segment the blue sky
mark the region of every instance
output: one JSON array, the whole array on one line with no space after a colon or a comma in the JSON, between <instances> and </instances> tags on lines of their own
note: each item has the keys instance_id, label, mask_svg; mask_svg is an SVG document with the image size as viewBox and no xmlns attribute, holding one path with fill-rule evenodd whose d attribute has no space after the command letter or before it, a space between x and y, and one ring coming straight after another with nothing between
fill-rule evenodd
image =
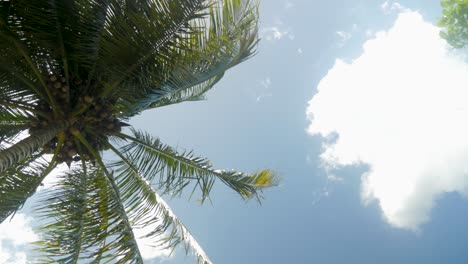
<instances>
[{"instance_id":1,"label":"blue sky","mask_svg":"<svg viewBox=\"0 0 468 264\"><path fill-rule=\"evenodd\" d=\"M188 200L188 195L168 200L175 212L191 231L214 263L230 264L283 263L468 263L468 252L465 248L468 231L465 224L468 219L468 205L465 197L468 189L467 140L466 111L468 65L460 55L446 48L434 33L437 29L433 25L441 13L440 1L386 1L356 0L344 1L275 0L261 2L261 40L256 56L228 72L225 77L207 96L207 101L184 103L146 112L132 120L133 125L161 138L164 142L209 158L218 167L253 172L263 168L272 168L283 178L279 186L265 191L263 203L246 202L222 185L217 185L211 195L212 201L201 205L196 198ZM0 225L1 255L10 252L20 264L25 241L34 239L34 232L28 231L25 219L23 240L12 239L5 224ZM172 257L151 259L147 263L194 263L194 258L178 250Z\"/></svg>"}]
</instances>

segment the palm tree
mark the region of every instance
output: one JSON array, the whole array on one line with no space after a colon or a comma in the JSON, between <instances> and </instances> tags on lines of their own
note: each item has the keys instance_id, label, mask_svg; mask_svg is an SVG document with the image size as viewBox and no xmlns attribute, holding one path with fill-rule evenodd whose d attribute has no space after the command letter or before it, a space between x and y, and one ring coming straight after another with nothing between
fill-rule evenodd
<instances>
[{"instance_id":1,"label":"palm tree","mask_svg":"<svg viewBox=\"0 0 468 264\"><path fill-rule=\"evenodd\" d=\"M208 160L196 156L191 152L179 153L145 132L126 127L128 119L146 110L186 101L198 100L221 79L225 71L252 56L257 43L257 4L246 0L16 0L0 2L0 223L20 209L27 199L32 196L45 178L60 164L67 164L70 169L61 174L59 184L44 192L39 213L47 222L42 228L44 239L37 244L45 262L75 263L79 261L92 262L143 263L136 241L135 228L154 225L158 226L145 235L161 246L173 248L181 242L188 248L193 248L200 264L211 262L184 226L162 199L160 195L177 195L188 186L200 193L202 201L206 199L216 181L221 181L246 199L260 199L261 190L276 183L272 171L266 170L253 174L213 169ZM103 162L104 153L116 161Z\"/></svg>"}]
</instances>

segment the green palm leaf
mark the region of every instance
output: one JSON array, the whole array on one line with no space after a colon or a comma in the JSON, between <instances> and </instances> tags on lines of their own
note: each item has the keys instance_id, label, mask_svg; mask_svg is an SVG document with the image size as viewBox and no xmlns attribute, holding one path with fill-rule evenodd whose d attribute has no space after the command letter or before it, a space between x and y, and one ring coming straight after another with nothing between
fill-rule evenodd
<instances>
[{"instance_id":1,"label":"green palm leaf","mask_svg":"<svg viewBox=\"0 0 468 264\"><path fill-rule=\"evenodd\" d=\"M28 128L29 124L25 122L0 122L0 150L4 148L1 145L10 144L17 141L15 140L19 138L19 137L22 131Z\"/></svg>"},{"instance_id":2,"label":"green palm leaf","mask_svg":"<svg viewBox=\"0 0 468 264\"><path fill-rule=\"evenodd\" d=\"M35 110L36 103L35 105L36 99L35 94L33 94L28 90L23 88L23 84L17 80L14 76L8 76L8 74L0 72L0 117L2 122L16 122L30 120L33 112L39 112ZM0 68L1 71L1 65Z\"/></svg>"},{"instance_id":3,"label":"green palm leaf","mask_svg":"<svg viewBox=\"0 0 468 264\"><path fill-rule=\"evenodd\" d=\"M190 20L187 25L189 30L183 34L185 47L171 50L170 61L163 61L167 66L168 72L164 72L165 79L157 82L151 82L152 72L145 72L138 78L146 80L150 86L142 91L141 96L132 96L138 99L136 103L129 102L125 112L132 115L146 109L167 105L164 101L180 98L195 98L201 91L205 92L218 82L227 70L252 56L257 42L257 11L249 1L213 1L209 13L205 16ZM157 71L158 76L162 75ZM134 83L129 83L134 86Z\"/></svg>"},{"instance_id":4,"label":"green palm leaf","mask_svg":"<svg viewBox=\"0 0 468 264\"><path fill-rule=\"evenodd\" d=\"M158 242L153 243L156 248L175 248L179 243L183 242L187 251L192 248L200 264L207 264L211 262L206 254L184 225L176 216L164 200L158 194L153 188L148 178L143 175L135 165L133 161L113 147L111 146L114 152L122 159L112 165L116 173L116 182L122 192L122 197L129 212L129 216L136 228L142 228L151 225L155 226L154 230L145 235L146 238L151 238Z\"/></svg>"},{"instance_id":5,"label":"green palm leaf","mask_svg":"<svg viewBox=\"0 0 468 264\"><path fill-rule=\"evenodd\" d=\"M100 263L99 261L106 263L111 261L115 263L143 263L130 223L127 218L119 191L115 187L115 183L112 175L108 176L101 168L93 168L85 173L81 170L75 170L62 176L60 182L44 196L44 202L51 205L40 208L39 212L45 220L51 221L41 228L45 233L43 241L38 243L40 249L45 255L44 262L75 263L79 260L83 261Z\"/></svg>"},{"instance_id":6,"label":"green palm leaf","mask_svg":"<svg viewBox=\"0 0 468 264\"><path fill-rule=\"evenodd\" d=\"M20 209L28 198L32 196L40 185L46 174L47 164L44 160L38 159L38 155L35 155L20 163L16 168L12 168L0 174L0 223L2 223L6 218Z\"/></svg>"},{"instance_id":7,"label":"green palm leaf","mask_svg":"<svg viewBox=\"0 0 468 264\"><path fill-rule=\"evenodd\" d=\"M137 104L139 100L145 99L151 91L160 91L161 84L175 67L175 55L178 50L186 50L188 45L187 34L198 34L189 27L189 21L201 19L212 1L200 0L189 0L173 1L166 0L162 1L132 1L131 5L124 8L115 5L110 6L109 26L103 36L97 68L102 68L112 81L107 82L105 93L119 94L122 105L130 105Z\"/></svg>"},{"instance_id":8,"label":"green palm leaf","mask_svg":"<svg viewBox=\"0 0 468 264\"><path fill-rule=\"evenodd\" d=\"M242 172L219 170L213 169L211 164L207 159L198 157L191 152L178 153L170 147L161 143L159 140L154 138L149 134L132 130L134 137L123 134L118 135L133 142L124 146L121 151L127 156L127 159L132 161L133 165L149 182L153 182L158 176L157 187L165 193L175 195L179 193L192 182L198 187L202 194L202 201L207 198L215 181L219 180L238 193L244 198L260 198L260 192L263 188L271 186L276 184L276 179L273 173L269 170L265 170L251 175ZM116 164L122 166L122 162Z\"/></svg>"}]
</instances>

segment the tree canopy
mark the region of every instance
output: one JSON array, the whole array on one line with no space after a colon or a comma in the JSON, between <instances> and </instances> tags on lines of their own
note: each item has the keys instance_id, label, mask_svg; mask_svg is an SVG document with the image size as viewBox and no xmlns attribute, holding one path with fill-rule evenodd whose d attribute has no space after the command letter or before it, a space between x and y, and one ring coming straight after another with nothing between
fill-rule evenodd
<instances>
[{"instance_id":1,"label":"tree canopy","mask_svg":"<svg viewBox=\"0 0 468 264\"><path fill-rule=\"evenodd\" d=\"M139 250L133 230L140 227L156 226L144 236L154 239L156 245L173 248L181 242L193 249L200 263L211 263L190 233L162 199L162 195L177 195L187 188L200 195L203 202L216 182L222 182L245 199L260 199L262 189L276 184L274 174L268 169L251 174L236 171L215 169L207 159L197 156L190 151L180 152L147 133L130 128L127 120L143 111L185 101L200 100L223 76L226 71L254 55L258 40L257 31L258 16L257 3L249 0L42 0L0 1L0 223L12 215L34 194L45 178L61 164L68 164L69 170L60 174L58 183L43 193L38 213L44 220L42 240L37 244L44 262L75 263L82 261L93 263L142 263L143 259Z\"/></svg>"},{"instance_id":2,"label":"tree canopy","mask_svg":"<svg viewBox=\"0 0 468 264\"><path fill-rule=\"evenodd\" d=\"M468 45L468 0L442 0L441 5L443 9L443 15L438 24L443 29L440 34L450 45L456 48L462 48Z\"/></svg>"}]
</instances>

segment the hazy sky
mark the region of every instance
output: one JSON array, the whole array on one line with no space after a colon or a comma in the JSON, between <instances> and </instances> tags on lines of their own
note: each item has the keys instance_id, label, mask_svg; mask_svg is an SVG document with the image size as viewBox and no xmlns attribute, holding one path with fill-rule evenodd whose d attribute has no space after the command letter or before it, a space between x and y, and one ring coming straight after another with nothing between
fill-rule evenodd
<instances>
[{"instance_id":1,"label":"hazy sky","mask_svg":"<svg viewBox=\"0 0 468 264\"><path fill-rule=\"evenodd\" d=\"M256 56L227 73L225 77L207 96L206 101L181 104L146 112L134 119L131 124L158 137L164 142L210 158L216 167L253 172L263 168L273 168L282 178L280 186L266 190L264 203L246 202L222 185L215 186L210 201L201 206L196 197L189 201L186 196L168 201L213 261L220 264L349 263L468 263L467 238L468 203L465 197L468 192L468 105L468 62L462 55L448 48L438 35L438 28L434 25L441 13L439 0L398 1L351 0L347 1L263 0L261 7L261 42ZM31 215L19 214L13 222L0 224L0 263L27 263L28 253L25 243L35 240L38 235L29 227L34 220ZM144 251L149 263L194 263L194 257L187 257L179 250L169 258L159 256L167 253Z\"/></svg>"}]
</instances>

